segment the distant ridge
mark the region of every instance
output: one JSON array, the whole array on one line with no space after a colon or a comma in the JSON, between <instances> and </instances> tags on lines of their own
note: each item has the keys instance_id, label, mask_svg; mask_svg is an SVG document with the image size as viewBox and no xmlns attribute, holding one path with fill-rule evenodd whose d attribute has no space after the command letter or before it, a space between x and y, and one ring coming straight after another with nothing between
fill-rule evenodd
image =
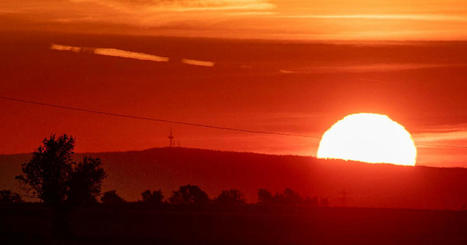
<instances>
[{"instance_id":1,"label":"distant ridge","mask_svg":"<svg viewBox=\"0 0 467 245\"><path fill-rule=\"evenodd\" d=\"M162 189L167 197L181 184L198 184L213 197L217 195L224 189L236 188L244 192L249 201L256 201L256 193L259 188L266 188L272 191L281 191L288 186L305 196L317 196L329 199L331 205L342 206L430 209L460 209L467 205L467 169L453 168L410 167L382 164L369 164L336 160L322 160L311 157L284 155L273 155L245 152L235 152L174 147L148 149L140 151L89 153L84 153L76 155L90 155L101 158L109 177L104 182L104 190L114 189L128 200L134 201L140 199L140 193L146 189ZM31 154L17 154L15 155L0 155L0 189L4 188L18 190L18 186L13 177L20 173L20 164L29 159Z\"/></svg>"}]
</instances>

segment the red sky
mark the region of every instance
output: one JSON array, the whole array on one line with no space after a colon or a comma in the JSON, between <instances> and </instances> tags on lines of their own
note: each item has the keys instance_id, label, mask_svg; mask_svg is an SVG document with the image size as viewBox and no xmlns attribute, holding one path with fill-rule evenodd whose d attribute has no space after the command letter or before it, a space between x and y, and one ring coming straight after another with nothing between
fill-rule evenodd
<instances>
[{"instance_id":1,"label":"red sky","mask_svg":"<svg viewBox=\"0 0 467 245\"><path fill-rule=\"evenodd\" d=\"M12 1L0 2L0 52L1 72L0 95L112 112L258 130L264 130L309 135L313 138L255 135L138 121L0 101L0 132L3 138L0 147L1 154L33 151L44 137L52 133L68 133L78 137L77 151L96 151L133 150L168 145L167 135L171 126L182 146L286 154L315 155L318 139L327 128L347 114L358 112L372 112L386 114L403 125L413 134L419 150L418 163L426 165L467 167L467 113L466 109L467 45L464 41L467 5L457 1L354 1L350 4L345 1L265 1L261 0L184 2L156 1L82 0ZM145 54L137 55L120 50ZM159 37L173 35L179 38ZM215 37L220 39L206 39L202 37ZM124 58L101 54L131 57Z\"/></svg>"}]
</instances>

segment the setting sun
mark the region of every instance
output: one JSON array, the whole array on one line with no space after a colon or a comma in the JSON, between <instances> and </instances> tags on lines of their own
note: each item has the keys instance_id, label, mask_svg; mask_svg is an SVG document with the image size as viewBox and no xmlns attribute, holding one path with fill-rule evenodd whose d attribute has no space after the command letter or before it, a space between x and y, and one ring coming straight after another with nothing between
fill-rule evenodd
<instances>
[{"instance_id":1,"label":"setting sun","mask_svg":"<svg viewBox=\"0 0 467 245\"><path fill-rule=\"evenodd\" d=\"M317 158L326 158L350 160L372 163L388 163L392 164L414 166L416 161L416 157L417 151L413 140L409 132L403 126L392 120L386 115L367 113L360 113L358 114L352 114L345 117L336 123L324 133L320 142L317 154Z\"/></svg>"}]
</instances>

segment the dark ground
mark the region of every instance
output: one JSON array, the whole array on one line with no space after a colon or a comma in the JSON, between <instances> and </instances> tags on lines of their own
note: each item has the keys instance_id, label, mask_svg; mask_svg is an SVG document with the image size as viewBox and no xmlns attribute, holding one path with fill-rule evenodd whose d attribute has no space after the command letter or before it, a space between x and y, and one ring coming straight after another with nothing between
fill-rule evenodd
<instances>
[{"instance_id":1,"label":"dark ground","mask_svg":"<svg viewBox=\"0 0 467 245\"><path fill-rule=\"evenodd\" d=\"M74 237L62 243L52 239L51 210L43 207L23 206L25 207L0 207L0 226L1 244L181 244L347 244L467 244L467 211L442 211L386 209L340 208L312 208L299 210L294 208L279 211L251 209L239 211L190 211L160 210L130 207L111 208L107 207L98 207L74 210L69 221Z\"/></svg>"}]
</instances>

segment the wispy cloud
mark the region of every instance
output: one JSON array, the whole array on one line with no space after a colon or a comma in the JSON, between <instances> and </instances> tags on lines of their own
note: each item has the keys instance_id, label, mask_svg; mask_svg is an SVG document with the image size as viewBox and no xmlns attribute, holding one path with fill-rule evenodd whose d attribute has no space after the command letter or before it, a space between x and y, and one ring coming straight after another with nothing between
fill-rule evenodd
<instances>
[{"instance_id":1,"label":"wispy cloud","mask_svg":"<svg viewBox=\"0 0 467 245\"><path fill-rule=\"evenodd\" d=\"M83 49L80 47L71 46L56 44L52 44L50 48L50 49L54 50L63 51L69 51L77 53L81 52Z\"/></svg>"},{"instance_id":2,"label":"wispy cloud","mask_svg":"<svg viewBox=\"0 0 467 245\"><path fill-rule=\"evenodd\" d=\"M198 21L202 23L216 23L221 20L232 19L243 14L248 16L269 14L276 6L269 0L44 0L40 1L34 0L22 0L20 5L16 0L4 0L4 2L0 1L0 14L3 13L15 14L30 21L38 21L42 23L101 23L122 24L126 26L139 27L139 26L150 27L155 27L164 26L173 23L177 24L187 21Z\"/></svg>"},{"instance_id":3,"label":"wispy cloud","mask_svg":"<svg viewBox=\"0 0 467 245\"><path fill-rule=\"evenodd\" d=\"M356 15L279 15L276 17L281 18L306 19L355 19L378 20L410 20L431 21L467 21L467 16L447 15L438 15L416 14L383 14L379 15L373 14L358 14Z\"/></svg>"},{"instance_id":4,"label":"wispy cloud","mask_svg":"<svg viewBox=\"0 0 467 245\"><path fill-rule=\"evenodd\" d=\"M159 62L168 62L170 58L166 57L160 56L138 52L128 51L119 49L109 48L95 48L81 47L64 45L56 44L52 44L50 49L60 51L69 51L77 53L83 52L86 53L90 53L98 55L117 57L124 58L140 60Z\"/></svg>"},{"instance_id":5,"label":"wispy cloud","mask_svg":"<svg viewBox=\"0 0 467 245\"><path fill-rule=\"evenodd\" d=\"M170 58L148 54L137 52L127 51L118 49L108 48L97 48L94 50L94 54L101 55L118 57L134 59L151 61L160 62L168 62Z\"/></svg>"},{"instance_id":6,"label":"wispy cloud","mask_svg":"<svg viewBox=\"0 0 467 245\"><path fill-rule=\"evenodd\" d=\"M152 11L174 11L178 12L193 11L211 11L242 10L267 10L272 9L276 6L267 0L138 0L134 1L122 0L69 0L76 3L90 2L97 3L115 9L127 11L137 10Z\"/></svg>"},{"instance_id":7,"label":"wispy cloud","mask_svg":"<svg viewBox=\"0 0 467 245\"><path fill-rule=\"evenodd\" d=\"M418 146L416 147L425 148L452 149L463 148L467 149L467 124L458 124L454 125L440 125L435 128L431 128L427 129L423 132L417 133L413 135L414 140Z\"/></svg>"},{"instance_id":8,"label":"wispy cloud","mask_svg":"<svg viewBox=\"0 0 467 245\"><path fill-rule=\"evenodd\" d=\"M415 139L419 142L424 143L432 142L447 141L467 141L467 129L462 131L442 132L437 132L425 133L417 134Z\"/></svg>"},{"instance_id":9,"label":"wispy cloud","mask_svg":"<svg viewBox=\"0 0 467 245\"><path fill-rule=\"evenodd\" d=\"M334 73L355 73L378 72L386 72L393 71L410 70L425 69L445 67L463 67L467 66L467 64L372 64L370 65L359 65L337 66L320 66L301 68L286 68L279 70L280 73L287 74L311 74Z\"/></svg>"},{"instance_id":10,"label":"wispy cloud","mask_svg":"<svg viewBox=\"0 0 467 245\"><path fill-rule=\"evenodd\" d=\"M141 60L145 61L164 62L168 62L171 58L156 55L139 52L130 51L112 48L98 48L82 47L66 45L58 44L52 44L50 47L51 50L72 52L75 53L88 53L98 55L108 56L122 58ZM216 62L206 60L190 59L184 58L180 60L181 63L189 65L205 67L214 67Z\"/></svg>"},{"instance_id":11,"label":"wispy cloud","mask_svg":"<svg viewBox=\"0 0 467 245\"><path fill-rule=\"evenodd\" d=\"M210 61L206 61L191 59L182 59L181 62L185 64L197 66L209 67L213 67L215 64L214 62Z\"/></svg>"}]
</instances>

